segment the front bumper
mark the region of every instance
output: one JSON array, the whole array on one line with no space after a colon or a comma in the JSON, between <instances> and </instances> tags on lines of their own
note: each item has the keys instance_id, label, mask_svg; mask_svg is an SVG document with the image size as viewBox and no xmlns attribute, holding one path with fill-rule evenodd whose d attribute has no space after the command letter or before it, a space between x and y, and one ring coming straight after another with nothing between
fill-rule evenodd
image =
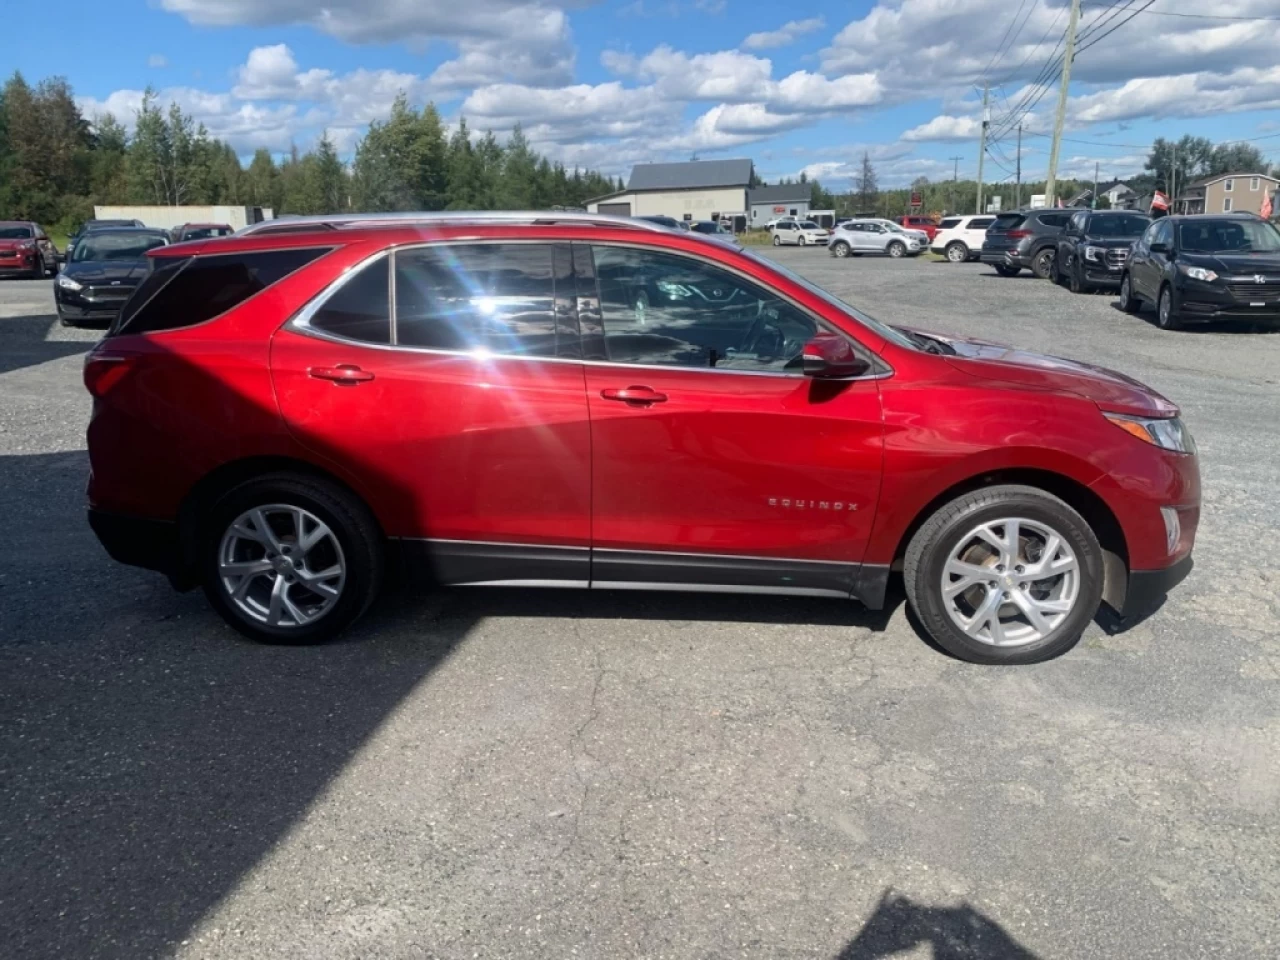
<instances>
[{"instance_id":1,"label":"front bumper","mask_svg":"<svg viewBox=\"0 0 1280 960\"><path fill-rule=\"evenodd\" d=\"M1188 576L1194 564L1190 553L1170 567L1156 570L1134 570L1129 573L1124 600L1117 611L1123 619L1141 619L1158 609L1169 592Z\"/></svg>"},{"instance_id":2,"label":"front bumper","mask_svg":"<svg viewBox=\"0 0 1280 960\"><path fill-rule=\"evenodd\" d=\"M124 295L115 294L109 298L99 298L92 294L86 295L84 291L72 291L60 286L55 279L54 285L55 301L59 315L67 318L79 320L93 320L109 322L115 319L134 288L118 288Z\"/></svg>"},{"instance_id":3,"label":"front bumper","mask_svg":"<svg viewBox=\"0 0 1280 960\"><path fill-rule=\"evenodd\" d=\"M6 256L0 257L0 273L29 273L38 270L37 253L33 251L28 253L24 252L14 256Z\"/></svg>"},{"instance_id":4,"label":"front bumper","mask_svg":"<svg viewBox=\"0 0 1280 960\"><path fill-rule=\"evenodd\" d=\"M1119 288L1122 282L1123 270L1123 265L1114 268L1110 266L1086 261L1084 264L1083 275L1087 283L1096 286L1107 286Z\"/></svg>"},{"instance_id":5,"label":"front bumper","mask_svg":"<svg viewBox=\"0 0 1280 960\"><path fill-rule=\"evenodd\" d=\"M1256 299L1250 298L1246 289L1244 297L1217 283L1208 283L1184 278L1177 286L1178 293L1177 306L1180 320L1184 322L1209 322L1219 320L1237 320L1273 324L1280 324L1280 296L1268 290L1256 295Z\"/></svg>"}]
</instances>

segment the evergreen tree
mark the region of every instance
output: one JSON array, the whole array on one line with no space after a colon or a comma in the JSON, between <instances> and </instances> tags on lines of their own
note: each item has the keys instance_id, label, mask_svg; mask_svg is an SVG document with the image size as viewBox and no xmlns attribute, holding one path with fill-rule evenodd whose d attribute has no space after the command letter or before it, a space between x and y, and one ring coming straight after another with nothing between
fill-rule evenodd
<instances>
[{"instance_id":1,"label":"evergreen tree","mask_svg":"<svg viewBox=\"0 0 1280 960\"><path fill-rule=\"evenodd\" d=\"M447 208L453 210L472 210L483 209L480 197L480 181L477 157L470 141L470 133L464 117L460 117L458 126L449 140L446 156L446 192L448 199Z\"/></svg>"},{"instance_id":2,"label":"evergreen tree","mask_svg":"<svg viewBox=\"0 0 1280 960\"><path fill-rule=\"evenodd\" d=\"M499 209L512 210L535 209L535 180L537 172L537 157L530 148L519 123L517 122L503 150L503 158L497 205Z\"/></svg>"},{"instance_id":3,"label":"evergreen tree","mask_svg":"<svg viewBox=\"0 0 1280 960\"><path fill-rule=\"evenodd\" d=\"M347 209L349 190L347 173L337 154L334 145L326 130L318 143L315 156L314 170L322 212L331 213L343 212Z\"/></svg>"},{"instance_id":4,"label":"evergreen tree","mask_svg":"<svg viewBox=\"0 0 1280 960\"><path fill-rule=\"evenodd\" d=\"M245 176L244 200L251 205L274 207L279 213L280 205L279 172L269 151L260 147L255 153Z\"/></svg>"},{"instance_id":5,"label":"evergreen tree","mask_svg":"<svg viewBox=\"0 0 1280 960\"><path fill-rule=\"evenodd\" d=\"M855 179L855 193L857 200L857 207L859 212L869 212L877 209L878 192L876 172L869 158L869 152L864 151L860 173Z\"/></svg>"}]
</instances>

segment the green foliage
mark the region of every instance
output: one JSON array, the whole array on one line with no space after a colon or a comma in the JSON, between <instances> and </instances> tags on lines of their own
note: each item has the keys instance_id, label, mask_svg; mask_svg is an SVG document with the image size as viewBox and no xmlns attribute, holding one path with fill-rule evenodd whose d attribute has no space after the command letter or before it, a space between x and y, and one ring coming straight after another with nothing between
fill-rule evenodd
<instances>
[{"instance_id":1,"label":"green foliage","mask_svg":"<svg viewBox=\"0 0 1280 960\"><path fill-rule=\"evenodd\" d=\"M856 208L857 212L869 212L877 207L879 196L876 172L869 158L869 152L864 151L860 171L855 180L855 186Z\"/></svg>"},{"instance_id":2,"label":"green foliage","mask_svg":"<svg viewBox=\"0 0 1280 960\"><path fill-rule=\"evenodd\" d=\"M1197 179L1229 173L1261 173L1268 169L1266 158L1258 148L1249 143L1230 143L1215 145L1207 138L1187 135L1176 142L1157 137L1145 163L1145 168L1155 180L1181 193L1184 186Z\"/></svg>"}]
</instances>

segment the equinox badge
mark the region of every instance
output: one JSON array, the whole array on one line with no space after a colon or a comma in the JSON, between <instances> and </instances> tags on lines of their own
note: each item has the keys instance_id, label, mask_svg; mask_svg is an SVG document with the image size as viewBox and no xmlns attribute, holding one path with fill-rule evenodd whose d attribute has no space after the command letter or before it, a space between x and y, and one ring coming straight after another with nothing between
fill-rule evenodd
<instances>
[{"instance_id":1,"label":"equinox badge","mask_svg":"<svg viewBox=\"0 0 1280 960\"><path fill-rule=\"evenodd\" d=\"M792 510L848 511L856 511L859 506L855 503L849 503L838 501L827 501L770 497L767 502L770 507Z\"/></svg>"}]
</instances>

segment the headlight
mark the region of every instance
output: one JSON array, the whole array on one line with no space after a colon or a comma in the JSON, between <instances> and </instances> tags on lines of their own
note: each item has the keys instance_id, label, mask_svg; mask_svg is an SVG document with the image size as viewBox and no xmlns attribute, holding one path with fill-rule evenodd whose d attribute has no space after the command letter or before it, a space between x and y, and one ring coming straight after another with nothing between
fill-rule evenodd
<instances>
[{"instance_id":1,"label":"headlight","mask_svg":"<svg viewBox=\"0 0 1280 960\"><path fill-rule=\"evenodd\" d=\"M1197 266L1182 265L1181 268L1188 277L1201 281L1210 282L1218 278L1218 274L1211 270Z\"/></svg>"},{"instance_id":2,"label":"headlight","mask_svg":"<svg viewBox=\"0 0 1280 960\"><path fill-rule=\"evenodd\" d=\"M1084 247L1084 258L1087 260L1097 262L1105 259L1105 248L1088 245Z\"/></svg>"},{"instance_id":3,"label":"headlight","mask_svg":"<svg viewBox=\"0 0 1280 960\"><path fill-rule=\"evenodd\" d=\"M59 273L55 282L58 286L64 289L72 291L77 291L82 289L83 285L65 274Z\"/></svg>"},{"instance_id":4,"label":"headlight","mask_svg":"<svg viewBox=\"0 0 1280 960\"><path fill-rule=\"evenodd\" d=\"M1113 414L1104 414L1109 421L1144 442L1172 451L1187 454L1193 454L1197 451L1193 438L1179 418L1144 418Z\"/></svg>"}]
</instances>

